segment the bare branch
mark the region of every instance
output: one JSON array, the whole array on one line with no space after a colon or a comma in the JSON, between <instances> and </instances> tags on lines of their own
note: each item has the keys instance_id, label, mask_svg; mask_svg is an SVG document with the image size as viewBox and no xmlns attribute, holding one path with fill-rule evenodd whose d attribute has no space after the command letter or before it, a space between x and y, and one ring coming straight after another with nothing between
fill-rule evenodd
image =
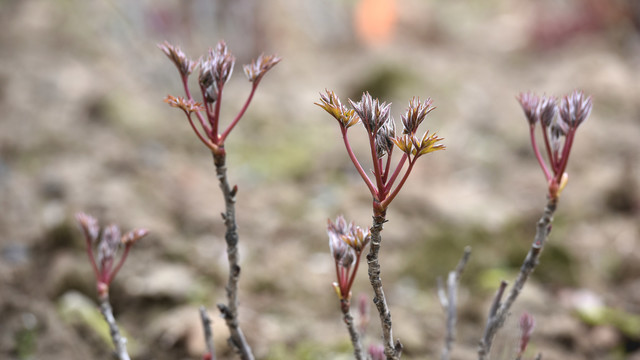
<instances>
[{"instance_id":1,"label":"bare branch","mask_svg":"<svg viewBox=\"0 0 640 360\"><path fill-rule=\"evenodd\" d=\"M229 263L229 276L226 288L228 304L218 304L218 307L230 331L229 344L240 356L244 360L253 360L254 358L252 351L238 323L237 315L238 297L238 285L240 273L238 250L237 244L238 240L237 227L235 213L235 196L237 191L237 187L231 188L227 179L226 153L213 154L216 172L225 201L226 210L223 216L226 228L225 238L227 245L227 255Z\"/></svg>"},{"instance_id":2,"label":"bare branch","mask_svg":"<svg viewBox=\"0 0 640 360\"><path fill-rule=\"evenodd\" d=\"M529 277L538 264L540 255L551 230L551 224L553 220L553 215L557 207L557 198L550 198L546 206L543 214L537 224L536 235L529 251L522 265L519 273L505 301L501 303L502 294L504 290L502 285L495 298L491 308L483 336L478 352L479 360L483 360L487 359L490 352L493 339L498 330L503 326L511 307L519 295ZM507 284L503 281L505 288Z\"/></svg>"},{"instance_id":3,"label":"bare branch","mask_svg":"<svg viewBox=\"0 0 640 360\"><path fill-rule=\"evenodd\" d=\"M383 339L385 350L385 355L388 360L396 360L400 358L402 351L402 345L399 340L393 342L391 313L387 304L386 298L384 293L380 276L381 271L378 259L378 255L382 240L381 233L383 229L383 225L386 220L384 215L375 215L373 218L373 225L371 229L371 240L370 251L367 257L369 278L375 294L373 301L376 306L380 317L383 335Z\"/></svg>"},{"instance_id":4,"label":"bare branch","mask_svg":"<svg viewBox=\"0 0 640 360\"><path fill-rule=\"evenodd\" d=\"M343 299L340 302L343 315L343 319L348 329L351 341L354 348L354 356L356 360L363 360L365 359L359 334L355 327L353 318L350 312L350 301Z\"/></svg>"},{"instance_id":5,"label":"bare branch","mask_svg":"<svg viewBox=\"0 0 640 360\"><path fill-rule=\"evenodd\" d=\"M204 332L205 341L208 351L211 360L216 360L215 349L213 339L213 334L211 326L211 320L204 306L201 306L199 310L203 328Z\"/></svg>"},{"instance_id":6,"label":"bare branch","mask_svg":"<svg viewBox=\"0 0 640 360\"><path fill-rule=\"evenodd\" d=\"M108 292L99 296L100 305L100 309L103 316L109 327L111 337L115 348L116 354L119 360L130 360L130 357L127 351L126 346L126 339L121 335L118 327L115 320L109 300Z\"/></svg>"},{"instance_id":7,"label":"bare branch","mask_svg":"<svg viewBox=\"0 0 640 360\"><path fill-rule=\"evenodd\" d=\"M457 291L460 277L467 263L471 253L471 248L467 246L464 250L463 256L456 267L454 271L449 272L447 282L447 289L445 290L441 277L438 280L438 294L439 298L447 317L445 344L441 354L441 359L446 360L450 359L450 354L455 338L455 328L457 320Z\"/></svg>"}]
</instances>

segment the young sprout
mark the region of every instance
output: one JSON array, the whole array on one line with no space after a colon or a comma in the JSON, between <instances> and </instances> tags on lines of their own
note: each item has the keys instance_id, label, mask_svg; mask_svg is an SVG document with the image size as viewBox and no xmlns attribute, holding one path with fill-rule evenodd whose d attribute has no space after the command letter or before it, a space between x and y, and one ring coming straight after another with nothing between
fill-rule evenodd
<instances>
[{"instance_id":1,"label":"young sprout","mask_svg":"<svg viewBox=\"0 0 640 360\"><path fill-rule=\"evenodd\" d=\"M592 107L592 100L590 96L585 96L583 92L577 90L563 97L558 107L556 97L538 96L531 93L522 93L517 98L522 107L530 129L530 139L534 153L547 181L550 198L557 199L566 185L568 178L566 169L577 129L586 119L590 115ZM535 128L540 122L547 161L545 161L536 141Z\"/></svg>"}]
</instances>

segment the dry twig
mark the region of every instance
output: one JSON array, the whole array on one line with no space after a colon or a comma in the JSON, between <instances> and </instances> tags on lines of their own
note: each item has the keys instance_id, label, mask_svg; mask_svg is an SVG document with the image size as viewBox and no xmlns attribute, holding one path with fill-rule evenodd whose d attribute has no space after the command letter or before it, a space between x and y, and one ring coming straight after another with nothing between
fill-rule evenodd
<instances>
[{"instance_id":1,"label":"dry twig","mask_svg":"<svg viewBox=\"0 0 640 360\"><path fill-rule=\"evenodd\" d=\"M199 310L203 328L205 341L209 355L209 360L216 360L215 349L213 339L213 334L211 326L211 320L204 306L201 306Z\"/></svg>"},{"instance_id":2,"label":"dry twig","mask_svg":"<svg viewBox=\"0 0 640 360\"><path fill-rule=\"evenodd\" d=\"M253 360L254 356L238 323L237 315L238 299L238 285L241 269L239 265L238 249L237 245L238 241L237 227L235 213L235 206L237 187L231 188L227 178L226 157L225 153L213 154L216 172L225 201L225 207L226 211L222 215L226 228L225 238L227 245L227 253L230 271L226 288L228 304L217 304L230 331L230 337L229 342L243 360Z\"/></svg>"},{"instance_id":3,"label":"dry twig","mask_svg":"<svg viewBox=\"0 0 640 360\"><path fill-rule=\"evenodd\" d=\"M386 220L384 215L375 215L373 218L373 225L371 228L371 240L370 251L367 257L369 278L375 294L373 301L380 315L386 358L395 360L400 359L403 347L399 340L393 341L391 313L390 312L382 286L382 280L380 276L381 270L378 258L379 250L382 242L381 233L383 229L383 225Z\"/></svg>"},{"instance_id":4,"label":"dry twig","mask_svg":"<svg viewBox=\"0 0 640 360\"><path fill-rule=\"evenodd\" d=\"M127 351L126 344L126 339L121 335L118 327L115 320L109 300L108 293L104 293L99 297L100 305L100 310L103 316L109 327L111 337L115 348L116 354L119 360L130 360L130 357Z\"/></svg>"},{"instance_id":5,"label":"dry twig","mask_svg":"<svg viewBox=\"0 0 640 360\"><path fill-rule=\"evenodd\" d=\"M463 255L454 271L449 272L447 280L447 288L445 289L442 279L438 277L438 293L439 299L447 317L447 321L445 343L441 355L441 360L446 360L450 359L450 354L455 338L455 327L457 320L457 291L460 278L469 259L471 253L471 249L468 245L464 250Z\"/></svg>"},{"instance_id":6,"label":"dry twig","mask_svg":"<svg viewBox=\"0 0 640 360\"><path fill-rule=\"evenodd\" d=\"M510 291L506 300L502 303L502 299L507 283L503 281L495 297L489 313L484 333L479 345L478 355L480 360L488 359L492 344L493 339L498 330L503 326L510 309L522 290L527 280L537 265L540 254L551 230L551 224L553 220L553 215L557 206L557 198L550 198L546 206L543 214L537 224L537 228L535 237L530 249L522 265L519 273L513 286Z\"/></svg>"}]
</instances>

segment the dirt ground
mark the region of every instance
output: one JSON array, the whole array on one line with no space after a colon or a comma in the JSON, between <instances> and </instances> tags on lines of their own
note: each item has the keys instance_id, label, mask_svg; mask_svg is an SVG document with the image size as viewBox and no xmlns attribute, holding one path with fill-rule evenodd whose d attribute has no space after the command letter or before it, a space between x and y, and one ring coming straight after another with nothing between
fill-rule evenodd
<instances>
[{"instance_id":1,"label":"dirt ground","mask_svg":"<svg viewBox=\"0 0 640 360\"><path fill-rule=\"evenodd\" d=\"M85 210L105 224L117 223L125 230L144 226L152 234L136 245L111 289L114 310L134 359L200 359L205 350L197 307L206 305L214 317L214 334L219 359L234 359L226 344L226 330L214 304L224 301L227 270L222 219L223 204L208 150L197 140L181 112L161 102L167 94L182 95L177 70L155 45L167 39L195 59L224 38L237 59L235 74L225 90L222 112L226 120L237 113L250 89L240 67L264 51L284 58L264 79L249 110L227 142L230 181L239 187L237 206L243 271L240 286L240 322L259 359L349 359L351 347L332 285L334 274L326 236L326 219L342 214L362 227L371 225L371 197L347 158L336 122L314 104L326 87L343 98L357 99L364 90L393 103L392 112L398 122L411 96L431 97L436 107L423 126L445 138L447 150L424 157L389 210L381 256L383 280L393 316L395 335L405 343L405 359L438 358L444 337L444 316L435 292L436 279L452 269L467 244L474 250L459 292L459 325L453 359L474 359L490 301L501 279L512 281L531 242L545 201L545 180L530 149L526 120L514 96L525 90L561 96L579 88L593 96L593 114L579 129L568 169L569 176L541 262L496 341L492 359L514 359L519 340L517 318L525 311L535 316L536 325L525 360L542 353L544 359L640 359L640 19L635 1L579 0L550 1L332 0L150 1L102 0L96 1L0 0L0 359L111 359L111 343L97 310L94 280L74 213ZM363 266L354 286L354 296L373 297ZM363 157L366 151L364 133L359 126L350 131L354 150ZM373 311L365 343L377 343L381 332ZM377 1L388 7L376 14Z\"/></svg>"}]
</instances>

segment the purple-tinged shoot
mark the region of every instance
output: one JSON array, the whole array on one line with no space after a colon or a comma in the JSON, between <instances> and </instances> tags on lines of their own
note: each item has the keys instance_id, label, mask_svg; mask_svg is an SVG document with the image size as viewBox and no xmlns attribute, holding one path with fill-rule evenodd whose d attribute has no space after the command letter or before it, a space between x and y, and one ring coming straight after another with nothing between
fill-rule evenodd
<instances>
[{"instance_id":1,"label":"purple-tinged shoot","mask_svg":"<svg viewBox=\"0 0 640 360\"><path fill-rule=\"evenodd\" d=\"M351 297L351 288L357 272L361 256L366 246L370 240L370 235L368 229L364 229L351 223L347 223L343 216L338 216L334 224L329 218L327 229L331 254L335 262L337 281L333 283L334 288L339 299L349 302Z\"/></svg>"},{"instance_id":2,"label":"purple-tinged shoot","mask_svg":"<svg viewBox=\"0 0 640 360\"><path fill-rule=\"evenodd\" d=\"M434 134L430 135L428 131L421 137L415 134L427 115L434 109L430 98L423 102L414 97L409 102L409 106L402 118L403 131L401 136L396 136L396 127L394 119L390 115L390 105L373 98L369 93L365 92L357 103L349 98L350 108L345 107L333 91L325 90L324 94L320 93L320 102L315 104L322 108L339 122L341 131L346 150L354 166L367 186L373 198L373 209L375 215L383 215L391 202L399 192L412 170L417 158L428 153L445 149L444 145L438 143L443 139ZM360 121L368 134L370 148L373 179L369 177L368 173L362 166L352 149L347 135L348 129ZM403 154L392 167L393 150L397 146ZM407 161L409 166L403 168Z\"/></svg>"},{"instance_id":3,"label":"purple-tinged shoot","mask_svg":"<svg viewBox=\"0 0 640 360\"><path fill-rule=\"evenodd\" d=\"M280 57L273 55L267 55L261 54L258 58L251 63L243 66L243 69L249 81L253 83L258 83L266 73L268 71L281 61Z\"/></svg>"},{"instance_id":4,"label":"purple-tinged shoot","mask_svg":"<svg viewBox=\"0 0 640 360\"><path fill-rule=\"evenodd\" d=\"M529 93L522 93L516 98L520 103L529 124L531 144L535 155L548 183L549 193L550 198L557 199L566 185L568 178L566 170L571 149L578 126L584 122L591 112L592 106L592 100L590 96L585 96L583 92L577 90L572 93L563 97L558 107L556 97L539 96ZM535 128L540 122L546 153L547 162L545 161L543 155L539 149L535 135Z\"/></svg>"},{"instance_id":5,"label":"purple-tinged shoot","mask_svg":"<svg viewBox=\"0 0 640 360\"><path fill-rule=\"evenodd\" d=\"M521 356L525 351L527 347L534 329L535 325L535 319L530 313L524 312L521 316L519 320L519 325L521 333L521 337L519 347L519 355Z\"/></svg>"},{"instance_id":6,"label":"purple-tinged shoot","mask_svg":"<svg viewBox=\"0 0 640 360\"><path fill-rule=\"evenodd\" d=\"M77 213L76 218L83 232L87 247L87 253L96 277L96 285L100 298L108 295L109 286L126 260L129 251L133 244L144 237L148 234L148 230L144 229L138 229L130 231L122 236L118 225L110 225L103 229L100 237L100 228L96 219L89 215L84 213ZM118 251L124 245L124 250L118 261ZM94 249L97 253L97 258L94 254Z\"/></svg>"},{"instance_id":7,"label":"purple-tinged shoot","mask_svg":"<svg viewBox=\"0 0 640 360\"><path fill-rule=\"evenodd\" d=\"M244 70L252 84L250 92L243 106L235 117L223 131L219 131L220 121L220 104L224 87L233 73L236 59L229 51L225 42L221 40L214 49L210 49L206 57L202 57L197 61L192 61L178 48L166 42L158 46L178 68L186 96L184 98L169 95L165 100L169 105L182 109L185 113L192 128L202 143L208 147L216 156L225 154L224 141L245 113L263 76L281 60L275 55L261 55L249 65L244 65ZM200 69L198 76L198 85L202 98L202 102L197 102L193 97L188 82L188 78L198 65ZM192 117L193 113L197 119L197 124Z\"/></svg>"},{"instance_id":8,"label":"purple-tinged shoot","mask_svg":"<svg viewBox=\"0 0 640 360\"><path fill-rule=\"evenodd\" d=\"M184 53L179 47L175 47L166 41L162 44L158 44L158 46L177 67L182 77L187 77L193 72L197 65L197 63L188 58Z\"/></svg>"}]
</instances>

